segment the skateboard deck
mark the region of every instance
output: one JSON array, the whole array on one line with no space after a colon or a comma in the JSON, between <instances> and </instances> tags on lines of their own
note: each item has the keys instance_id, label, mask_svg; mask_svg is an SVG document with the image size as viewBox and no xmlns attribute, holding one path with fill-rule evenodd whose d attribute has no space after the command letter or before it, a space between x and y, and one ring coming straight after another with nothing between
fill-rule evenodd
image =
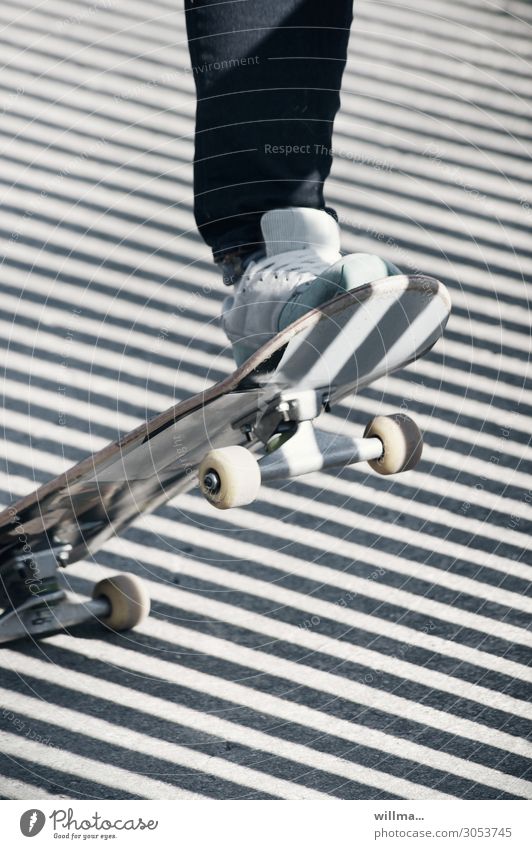
<instances>
[{"instance_id":1,"label":"skateboard deck","mask_svg":"<svg viewBox=\"0 0 532 849\"><path fill-rule=\"evenodd\" d=\"M441 336L451 308L446 288L434 278L400 275L361 286L302 316L259 349L247 362L222 381L192 397L187 398L81 462L0 513L0 606L7 610L0 619L0 642L13 638L11 625L2 636L2 620L45 599L52 605L52 593L58 593L55 571L57 565L66 566L97 550L112 535L118 533L142 513L152 510L178 493L194 486L204 457L219 449L266 447L269 457L265 457L262 480L326 467L323 436L316 440L305 426L334 403L425 354ZM351 447L353 459L377 460L383 445L370 436ZM207 463L208 474L203 473L203 492L217 507L216 488L220 489L220 478ZM338 466L350 459L348 448L332 457ZM17 616L27 630L39 631L20 612ZM27 598L32 575L40 574L31 598ZM122 590L135 596L133 586ZM105 609L95 613L105 620ZM292 437L301 425L298 440ZM276 364L264 372L264 364ZM287 453L289 443L296 447ZM245 462L242 475L248 472Z\"/></svg>"}]
</instances>

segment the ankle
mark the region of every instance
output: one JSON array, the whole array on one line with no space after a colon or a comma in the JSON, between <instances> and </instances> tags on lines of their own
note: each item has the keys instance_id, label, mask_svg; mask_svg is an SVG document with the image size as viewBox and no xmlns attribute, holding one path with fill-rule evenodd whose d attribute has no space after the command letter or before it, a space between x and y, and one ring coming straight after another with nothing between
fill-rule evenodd
<instances>
[{"instance_id":1,"label":"ankle","mask_svg":"<svg viewBox=\"0 0 532 849\"><path fill-rule=\"evenodd\" d=\"M215 263L221 270L224 285L229 286L237 284L247 268L251 261L255 261L263 257L265 254L264 248L255 248L252 250L238 250L221 255L215 259Z\"/></svg>"}]
</instances>

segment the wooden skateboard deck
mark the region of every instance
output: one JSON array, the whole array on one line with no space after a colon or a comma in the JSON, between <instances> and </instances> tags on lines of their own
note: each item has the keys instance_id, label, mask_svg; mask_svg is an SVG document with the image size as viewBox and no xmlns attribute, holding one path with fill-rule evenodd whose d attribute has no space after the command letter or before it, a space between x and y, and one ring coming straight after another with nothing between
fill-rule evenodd
<instances>
[{"instance_id":1,"label":"wooden skateboard deck","mask_svg":"<svg viewBox=\"0 0 532 849\"><path fill-rule=\"evenodd\" d=\"M58 578L57 567L72 563L93 552L142 513L151 510L196 483L201 463L200 481L204 495L218 508L250 503L246 489L254 478L257 493L261 481L325 468L328 438L311 424L323 409L426 353L442 334L451 308L446 288L433 278L401 275L361 286L302 316L259 349L247 362L222 381L177 404L86 459L0 513L0 607L6 608L0 618L0 643L31 634L49 633L95 616L117 630L134 627L150 610L142 583L130 575L119 575L95 585L92 601L77 605L68 600ZM336 440L326 463L340 465L384 457L383 445L396 424L384 421L385 429L349 442ZM411 419L406 431L390 436L394 449L406 442L419 460L421 437ZM278 444L282 447L264 456L263 470L243 446ZM413 467L405 462L387 473ZM286 447L282 443L284 438L291 427Z\"/></svg>"},{"instance_id":2,"label":"wooden skateboard deck","mask_svg":"<svg viewBox=\"0 0 532 849\"><path fill-rule=\"evenodd\" d=\"M187 398L68 470L0 513L0 565L22 537L33 551L49 546L54 539L72 546L68 561L73 562L101 545L104 540L131 522L137 514L150 510L192 485L201 457L212 447L247 443L248 439L238 426L239 422L252 422L257 412L286 389L324 389L330 404L423 355L442 334L451 306L445 287L430 277L390 277L341 295L320 308L306 314L268 342L240 368L202 393ZM263 378L255 388L242 388L261 364L285 349L276 370Z\"/></svg>"}]
</instances>

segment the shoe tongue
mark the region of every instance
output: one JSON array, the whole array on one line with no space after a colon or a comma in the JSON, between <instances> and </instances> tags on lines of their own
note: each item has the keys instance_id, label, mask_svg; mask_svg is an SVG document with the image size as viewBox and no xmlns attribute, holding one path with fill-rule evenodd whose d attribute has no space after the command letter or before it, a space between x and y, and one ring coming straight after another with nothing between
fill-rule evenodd
<instances>
[{"instance_id":1,"label":"shoe tongue","mask_svg":"<svg viewBox=\"0 0 532 849\"><path fill-rule=\"evenodd\" d=\"M261 219L261 225L267 257L294 250L308 249L320 256L326 262L334 262L338 257L340 249L339 230L336 220L324 210L318 210L310 208L289 208L272 210L264 214Z\"/></svg>"}]
</instances>

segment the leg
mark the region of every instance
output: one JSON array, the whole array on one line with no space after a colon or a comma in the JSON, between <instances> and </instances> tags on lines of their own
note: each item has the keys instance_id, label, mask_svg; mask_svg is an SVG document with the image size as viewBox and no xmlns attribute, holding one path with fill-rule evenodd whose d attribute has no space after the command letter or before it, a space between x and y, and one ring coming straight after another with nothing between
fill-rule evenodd
<instances>
[{"instance_id":1,"label":"leg","mask_svg":"<svg viewBox=\"0 0 532 849\"><path fill-rule=\"evenodd\" d=\"M325 208L323 184L330 171L333 123L340 103L339 95L352 19L352 0L186 0L187 30L197 94L196 143L194 172L195 216L201 234L221 264L226 284L234 284L234 294L224 302L222 324L239 365L265 342L301 314L349 289L398 271L378 257L361 253L341 258L338 226L334 212Z\"/></svg>"},{"instance_id":2,"label":"leg","mask_svg":"<svg viewBox=\"0 0 532 849\"><path fill-rule=\"evenodd\" d=\"M217 256L262 243L260 218L268 210L290 207L324 208L323 185L331 166L331 145L333 122L340 103L339 95L352 17L352 0L247 0L236 2L205 0L186 0L186 15L190 52L197 92L196 141L194 176L196 222L202 235Z\"/></svg>"}]
</instances>

